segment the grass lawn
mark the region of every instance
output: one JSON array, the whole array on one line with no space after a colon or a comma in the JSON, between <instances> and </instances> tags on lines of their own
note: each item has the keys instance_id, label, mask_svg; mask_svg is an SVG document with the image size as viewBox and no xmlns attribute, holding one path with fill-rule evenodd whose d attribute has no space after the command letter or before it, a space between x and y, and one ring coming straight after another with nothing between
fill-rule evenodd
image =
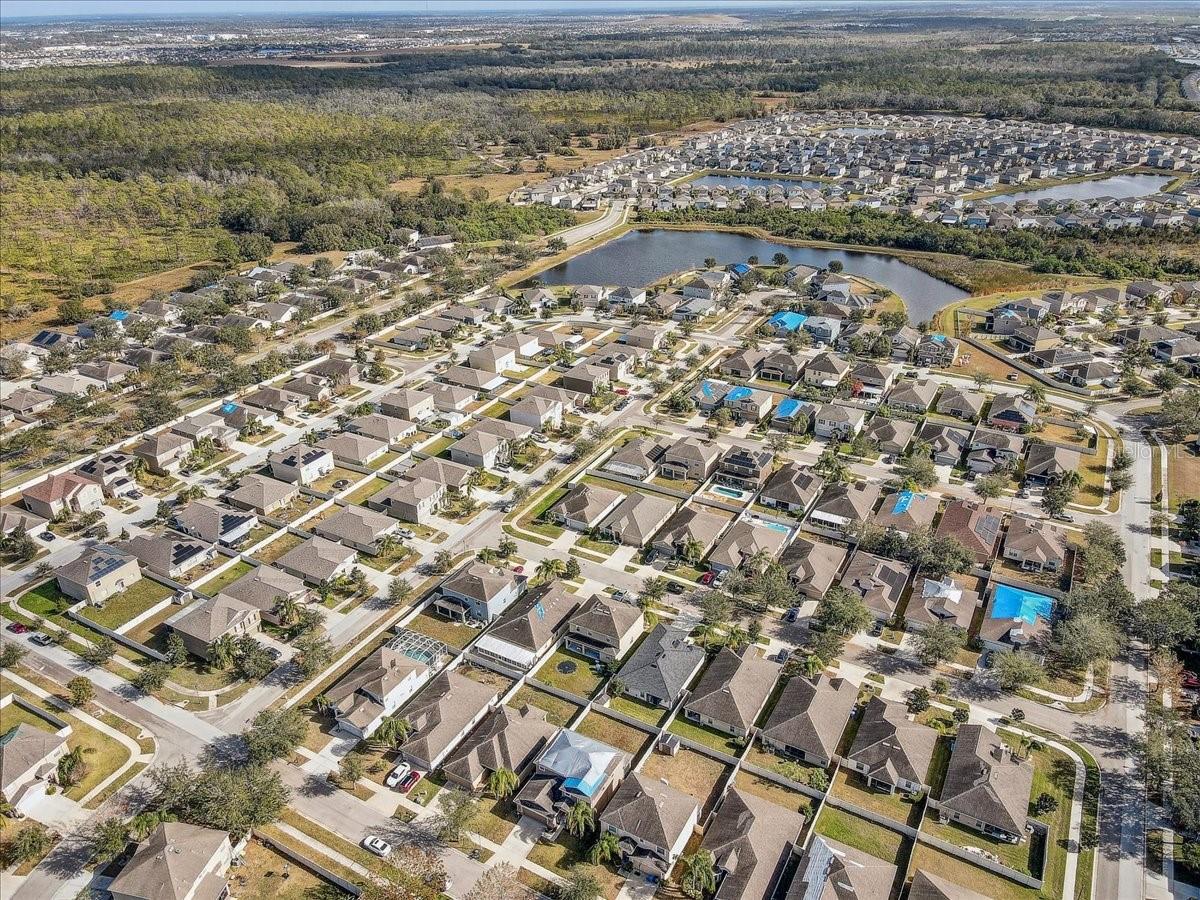
<instances>
[{"instance_id":1,"label":"grass lawn","mask_svg":"<svg viewBox=\"0 0 1200 900\"><path fill-rule=\"evenodd\" d=\"M85 615L100 625L113 629L118 629L127 622L168 598L173 593L172 589L148 578L144 577L122 592L108 599L102 607L93 607L87 610Z\"/></svg>"},{"instance_id":2,"label":"grass lawn","mask_svg":"<svg viewBox=\"0 0 1200 900\"><path fill-rule=\"evenodd\" d=\"M862 818L826 805L815 823L816 832L882 860L894 862L898 859L904 840L902 835Z\"/></svg>"},{"instance_id":3,"label":"grass lawn","mask_svg":"<svg viewBox=\"0 0 1200 900\"><path fill-rule=\"evenodd\" d=\"M609 900L616 897L624 883L623 879L607 866L592 866L587 860L588 845L581 844L579 840L572 835L564 831L557 841L549 844L539 843L534 844L526 858L529 862L550 870L564 878L569 877L571 869L577 865L582 865L600 882L602 895Z\"/></svg>"},{"instance_id":4,"label":"grass lawn","mask_svg":"<svg viewBox=\"0 0 1200 900\"><path fill-rule=\"evenodd\" d=\"M606 558L612 554L620 545L616 543L596 540L586 535L582 535L575 541L575 548L584 550Z\"/></svg>"},{"instance_id":5,"label":"grass lawn","mask_svg":"<svg viewBox=\"0 0 1200 900\"><path fill-rule=\"evenodd\" d=\"M238 549L243 550L256 545L270 536L278 530L275 526L268 524L264 522L260 522L254 529L252 529L244 539L236 545Z\"/></svg>"},{"instance_id":6,"label":"grass lawn","mask_svg":"<svg viewBox=\"0 0 1200 900\"><path fill-rule=\"evenodd\" d=\"M334 485L343 480L354 483L364 478L364 476L354 471L336 465L330 473L315 481L309 486L312 490L322 493L329 493L335 491Z\"/></svg>"},{"instance_id":7,"label":"grass lawn","mask_svg":"<svg viewBox=\"0 0 1200 900\"><path fill-rule=\"evenodd\" d=\"M747 753L746 762L780 774L796 782L812 786L812 780L817 773L828 778L824 769L814 764L781 756L765 748L760 742L756 741Z\"/></svg>"},{"instance_id":8,"label":"grass lawn","mask_svg":"<svg viewBox=\"0 0 1200 900\"><path fill-rule=\"evenodd\" d=\"M479 634L478 630L443 618L426 610L418 614L406 627L411 630L427 635L441 641L449 646L460 649L464 647Z\"/></svg>"},{"instance_id":9,"label":"grass lawn","mask_svg":"<svg viewBox=\"0 0 1200 900\"><path fill-rule=\"evenodd\" d=\"M442 789L437 779L428 775L420 780L417 784L408 794L409 799L422 806L429 806Z\"/></svg>"},{"instance_id":10,"label":"grass lawn","mask_svg":"<svg viewBox=\"0 0 1200 900\"><path fill-rule=\"evenodd\" d=\"M1101 505L1106 498L1105 489L1107 468L1106 463L1109 439L1101 434L1098 438L1096 455L1082 455L1079 470L1082 480L1077 497L1077 502L1086 505Z\"/></svg>"},{"instance_id":11,"label":"grass lawn","mask_svg":"<svg viewBox=\"0 0 1200 900\"><path fill-rule=\"evenodd\" d=\"M1039 892L1023 886L975 865L928 846L917 843L913 856L912 870L920 869L977 892L993 900L1037 900Z\"/></svg>"},{"instance_id":12,"label":"grass lawn","mask_svg":"<svg viewBox=\"0 0 1200 900\"><path fill-rule=\"evenodd\" d=\"M10 850L18 834L27 829L36 829L55 835L41 824L29 818L12 823L6 823L7 827L0 834L0 867L6 868L14 861L10 855ZM54 838L48 845L46 853L23 861L11 873L15 876L28 875L44 859L58 842L58 837Z\"/></svg>"},{"instance_id":13,"label":"grass lawn","mask_svg":"<svg viewBox=\"0 0 1200 900\"><path fill-rule=\"evenodd\" d=\"M252 839L247 844L241 858L242 864L231 868L228 877L239 897L281 900L303 900L328 886L326 882L302 867L290 862L276 851L267 847L258 840Z\"/></svg>"},{"instance_id":14,"label":"grass lawn","mask_svg":"<svg viewBox=\"0 0 1200 900\"><path fill-rule=\"evenodd\" d=\"M906 795L898 793L889 794L871 789L866 783L862 776L857 773L840 770L834 779L833 790L834 795L865 810L879 814L897 822L915 827L919 820L922 806L921 802L913 803Z\"/></svg>"},{"instance_id":15,"label":"grass lawn","mask_svg":"<svg viewBox=\"0 0 1200 900\"><path fill-rule=\"evenodd\" d=\"M551 491L527 513L519 518L517 524L521 528L552 539L563 535L564 529L557 525L537 521L542 515L562 498L567 493L567 489L559 487Z\"/></svg>"},{"instance_id":16,"label":"grass lawn","mask_svg":"<svg viewBox=\"0 0 1200 900\"><path fill-rule=\"evenodd\" d=\"M630 697L621 696L609 699L608 707L657 728L666 716L667 711Z\"/></svg>"},{"instance_id":17,"label":"grass lawn","mask_svg":"<svg viewBox=\"0 0 1200 900\"><path fill-rule=\"evenodd\" d=\"M509 701L508 705L518 709L527 704L547 712L547 721L554 725L565 726L583 708L525 683Z\"/></svg>"},{"instance_id":18,"label":"grass lawn","mask_svg":"<svg viewBox=\"0 0 1200 900\"><path fill-rule=\"evenodd\" d=\"M736 788L770 801L778 805L801 813L808 817L812 808L812 801L805 795L747 771L738 771L735 781Z\"/></svg>"},{"instance_id":19,"label":"grass lawn","mask_svg":"<svg viewBox=\"0 0 1200 900\"><path fill-rule=\"evenodd\" d=\"M731 736L703 725L689 721L680 715L673 720L668 729L671 732L722 752L735 756L739 754L741 749Z\"/></svg>"},{"instance_id":20,"label":"grass lawn","mask_svg":"<svg viewBox=\"0 0 1200 900\"><path fill-rule=\"evenodd\" d=\"M499 801L489 796L479 800L479 813L469 826L470 830L497 844L502 844L514 828L519 818L515 807L510 800Z\"/></svg>"},{"instance_id":21,"label":"grass lawn","mask_svg":"<svg viewBox=\"0 0 1200 900\"><path fill-rule=\"evenodd\" d=\"M593 710L581 720L575 729L580 733L636 756L652 738L651 734L602 714Z\"/></svg>"},{"instance_id":22,"label":"grass lawn","mask_svg":"<svg viewBox=\"0 0 1200 900\"><path fill-rule=\"evenodd\" d=\"M255 553L254 557L263 563L272 563L289 551L301 545L307 538L287 531L276 538Z\"/></svg>"},{"instance_id":23,"label":"grass lawn","mask_svg":"<svg viewBox=\"0 0 1200 900\"><path fill-rule=\"evenodd\" d=\"M386 487L390 482L383 478L375 476L369 479L358 486L346 496L347 502L353 505L362 505L366 500Z\"/></svg>"},{"instance_id":24,"label":"grass lawn","mask_svg":"<svg viewBox=\"0 0 1200 900\"><path fill-rule=\"evenodd\" d=\"M219 574L199 583L195 586L197 590L209 595L214 596L252 570L254 566L244 560L240 560Z\"/></svg>"},{"instance_id":25,"label":"grass lawn","mask_svg":"<svg viewBox=\"0 0 1200 900\"><path fill-rule=\"evenodd\" d=\"M1024 874L1033 874L1030 859L1030 841L1026 840L1017 846L991 838L975 830L966 828L953 822L943 824L939 823L936 813L931 810L926 813L922 830L956 846L965 848L976 847L996 855L1004 865Z\"/></svg>"},{"instance_id":26,"label":"grass lawn","mask_svg":"<svg viewBox=\"0 0 1200 900\"><path fill-rule=\"evenodd\" d=\"M308 513L316 506L324 502L320 499L306 494L302 494L288 504L275 510L270 513L271 518L285 522L290 523Z\"/></svg>"},{"instance_id":27,"label":"grass lawn","mask_svg":"<svg viewBox=\"0 0 1200 900\"><path fill-rule=\"evenodd\" d=\"M374 471L378 471L401 457L402 453L388 450L379 456L379 457L369 463L366 467Z\"/></svg>"},{"instance_id":28,"label":"grass lawn","mask_svg":"<svg viewBox=\"0 0 1200 900\"><path fill-rule=\"evenodd\" d=\"M51 579L42 583L19 597L16 604L30 613L50 619L60 616L70 606L77 602L60 591L55 580Z\"/></svg>"},{"instance_id":29,"label":"grass lawn","mask_svg":"<svg viewBox=\"0 0 1200 900\"><path fill-rule=\"evenodd\" d=\"M164 628L164 622L180 611L180 606L173 604L168 604L164 609L145 619L135 627L122 632L127 637L144 645L149 645ZM162 639L165 641L165 634Z\"/></svg>"},{"instance_id":30,"label":"grass lawn","mask_svg":"<svg viewBox=\"0 0 1200 900\"><path fill-rule=\"evenodd\" d=\"M592 662L583 657L560 649L555 651L534 677L541 682L587 699L593 695L602 682L602 678L594 674L591 669Z\"/></svg>"},{"instance_id":31,"label":"grass lawn","mask_svg":"<svg viewBox=\"0 0 1200 900\"><path fill-rule=\"evenodd\" d=\"M436 457L440 455L458 440L448 435L443 435L419 447L419 453L432 457Z\"/></svg>"},{"instance_id":32,"label":"grass lawn","mask_svg":"<svg viewBox=\"0 0 1200 900\"><path fill-rule=\"evenodd\" d=\"M717 799L717 794L730 768L717 760L687 749L681 749L676 756L672 757L654 752L647 758L642 770L648 777L666 780L672 786L697 800L703 808L702 820Z\"/></svg>"},{"instance_id":33,"label":"grass lawn","mask_svg":"<svg viewBox=\"0 0 1200 900\"><path fill-rule=\"evenodd\" d=\"M1185 443L1166 447L1168 488L1167 493L1171 511L1175 511L1182 500L1192 497L1200 496L1200 457L1193 453ZM1155 481L1155 486L1160 482Z\"/></svg>"},{"instance_id":34,"label":"grass lawn","mask_svg":"<svg viewBox=\"0 0 1200 900\"><path fill-rule=\"evenodd\" d=\"M495 688L499 694L503 694L512 687L514 680L484 667L467 663L460 666L454 671L478 683Z\"/></svg>"}]
</instances>

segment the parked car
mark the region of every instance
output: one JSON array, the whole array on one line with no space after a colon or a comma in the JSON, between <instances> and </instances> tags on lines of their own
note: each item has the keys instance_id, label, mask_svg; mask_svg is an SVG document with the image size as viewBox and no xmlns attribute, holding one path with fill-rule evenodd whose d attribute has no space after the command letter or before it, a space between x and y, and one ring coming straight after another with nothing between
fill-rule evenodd
<instances>
[{"instance_id":1,"label":"parked car","mask_svg":"<svg viewBox=\"0 0 1200 900\"><path fill-rule=\"evenodd\" d=\"M705 585L710 585L714 580L716 576L714 572L709 571L702 574L698 582Z\"/></svg>"},{"instance_id":2,"label":"parked car","mask_svg":"<svg viewBox=\"0 0 1200 900\"><path fill-rule=\"evenodd\" d=\"M397 531L397 533L401 538L410 540L416 537L415 533L413 530L406 528L402 528Z\"/></svg>"},{"instance_id":3,"label":"parked car","mask_svg":"<svg viewBox=\"0 0 1200 900\"><path fill-rule=\"evenodd\" d=\"M990 669L993 664L993 651L988 650L980 658L979 664L986 669Z\"/></svg>"},{"instance_id":4,"label":"parked car","mask_svg":"<svg viewBox=\"0 0 1200 900\"><path fill-rule=\"evenodd\" d=\"M412 771L411 765L405 763L401 763L391 770L385 778L385 787L394 788L402 782Z\"/></svg>"},{"instance_id":5,"label":"parked car","mask_svg":"<svg viewBox=\"0 0 1200 900\"><path fill-rule=\"evenodd\" d=\"M50 635L43 632L36 632L30 636L30 641L36 645L45 647L55 643L55 639Z\"/></svg>"},{"instance_id":6,"label":"parked car","mask_svg":"<svg viewBox=\"0 0 1200 900\"><path fill-rule=\"evenodd\" d=\"M1010 373L1006 376L1008 381L1015 382L1019 380L1019 374L1014 372L1015 373Z\"/></svg>"},{"instance_id":7,"label":"parked car","mask_svg":"<svg viewBox=\"0 0 1200 900\"><path fill-rule=\"evenodd\" d=\"M1200 688L1200 675L1193 671L1185 670L1182 679L1182 685L1187 688Z\"/></svg>"},{"instance_id":8,"label":"parked car","mask_svg":"<svg viewBox=\"0 0 1200 900\"><path fill-rule=\"evenodd\" d=\"M791 655L791 651L786 648L782 648L776 653L776 661L782 664L787 662Z\"/></svg>"},{"instance_id":9,"label":"parked car","mask_svg":"<svg viewBox=\"0 0 1200 900\"><path fill-rule=\"evenodd\" d=\"M420 772L416 771L412 771L400 784L398 790L402 793L409 793L415 785L419 782L422 776Z\"/></svg>"},{"instance_id":10,"label":"parked car","mask_svg":"<svg viewBox=\"0 0 1200 900\"><path fill-rule=\"evenodd\" d=\"M1075 520L1074 516L1065 512L1052 513L1051 518L1058 521L1069 523L1073 523Z\"/></svg>"},{"instance_id":11,"label":"parked car","mask_svg":"<svg viewBox=\"0 0 1200 900\"><path fill-rule=\"evenodd\" d=\"M57 536L48 530L43 532L38 535L41 540L49 542L55 540Z\"/></svg>"},{"instance_id":12,"label":"parked car","mask_svg":"<svg viewBox=\"0 0 1200 900\"><path fill-rule=\"evenodd\" d=\"M386 858L392 851L392 847L390 843L374 835L369 835L362 840L362 846L373 854L382 858Z\"/></svg>"},{"instance_id":13,"label":"parked car","mask_svg":"<svg viewBox=\"0 0 1200 900\"><path fill-rule=\"evenodd\" d=\"M683 585L673 580L668 580L666 587L667 592L677 595L683 594L685 590Z\"/></svg>"},{"instance_id":14,"label":"parked car","mask_svg":"<svg viewBox=\"0 0 1200 900\"><path fill-rule=\"evenodd\" d=\"M12 622L7 627L8 631L15 634L24 634L28 632L28 627L21 623L17 622Z\"/></svg>"},{"instance_id":15,"label":"parked car","mask_svg":"<svg viewBox=\"0 0 1200 900\"><path fill-rule=\"evenodd\" d=\"M139 500L143 498L144 494L139 491L131 491L127 496L133 500Z\"/></svg>"},{"instance_id":16,"label":"parked car","mask_svg":"<svg viewBox=\"0 0 1200 900\"><path fill-rule=\"evenodd\" d=\"M545 434L537 433L532 434L532 439L535 443L544 445L545 444L549 444L550 440Z\"/></svg>"},{"instance_id":17,"label":"parked car","mask_svg":"<svg viewBox=\"0 0 1200 900\"><path fill-rule=\"evenodd\" d=\"M785 622L790 623L794 623L798 620L800 612L800 608L795 606L788 609L784 617Z\"/></svg>"},{"instance_id":18,"label":"parked car","mask_svg":"<svg viewBox=\"0 0 1200 900\"><path fill-rule=\"evenodd\" d=\"M624 388L615 388L615 393L620 396L627 396L629 393L628 389Z\"/></svg>"},{"instance_id":19,"label":"parked car","mask_svg":"<svg viewBox=\"0 0 1200 900\"><path fill-rule=\"evenodd\" d=\"M870 635L874 637L881 637L884 628L884 624L882 622L876 621L870 631Z\"/></svg>"}]
</instances>

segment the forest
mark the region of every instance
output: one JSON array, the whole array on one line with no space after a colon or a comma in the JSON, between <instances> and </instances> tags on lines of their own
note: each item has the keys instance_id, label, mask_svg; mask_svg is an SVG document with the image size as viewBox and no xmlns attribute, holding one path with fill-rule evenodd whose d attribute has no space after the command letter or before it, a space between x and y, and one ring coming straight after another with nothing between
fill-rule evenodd
<instances>
[{"instance_id":1,"label":"forest","mask_svg":"<svg viewBox=\"0 0 1200 900\"><path fill-rule=\"evenodd\" d=\"M419 224L478 242L540 235L572 221L568 212L517 210L479 195L414 205L396 197L400 183L410 192L435 175L493 174L551 152L573 155L584 146L615 152L665 128L763 114L772 107L946 110L1198 134L1200 115L1179 90L1184 67L1151 47L1155 24L1078 19L1068 23L993 15L924 17L864 13L861 21L762 16L725 30L579 29L550 38L548 31L518 32L500 45L396 53L371 66L334 68L255 65L150 64L26 69L6 73L0 128L0 187L6 194L7 233L0 268L0 303L10 320L89 291L91 287L209 260L225 265L256 257L266 241L295 241L313 249L350 249L378 237L385 224ZM1193 257L1176 247L1127 235L980 235L878 218L800 217L783 224L755 210L742 215L781 235L967 253L1026 263L1044 271L1094 271L1104 274L1192 274ZM1144 32L1143 43L1119 43L1114 37Z\"/></svg>"}]
</instances>

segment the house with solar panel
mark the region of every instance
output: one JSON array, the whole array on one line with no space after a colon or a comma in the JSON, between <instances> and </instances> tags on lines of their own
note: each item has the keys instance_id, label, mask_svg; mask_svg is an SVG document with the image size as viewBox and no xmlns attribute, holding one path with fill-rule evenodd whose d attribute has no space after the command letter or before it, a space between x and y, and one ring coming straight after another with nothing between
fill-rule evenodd
<instances>
[{"instance_id":1,"label":"house with solar panel","mask_svg":"<svg viewBox=\"0 0 1200 900\"><path fill-rule=\"evenodd\" d=\"M568 811L578 802L585 802L595 810L602 809L624 780L633 762L629 754L594 739L570 730L562 730L550 743L535 764L533 774L513 799L521 813L545 825L544 839L553 840L565 828Z\"/></svg>"},{"instance_id":2,"label":"house with solar panel","mask_svg":"<svg viewBox=\"0 0 1200 900\"><path fill-rule=\"evenodd\" d=\"M111 597L127 589L142 578L138 559L131 554L108 544L96 544L86 550L76 559L59 567L55 573L59 589L68 596L99 607Z\"/></svg>"},{"instance_id":3,"label":"house with solar panel","mask_svg":"<svg viewBox=\"0 0 1200 900\"><path fill-rule=\"evenodd\" d=\"M158 535L137 535L120 545L120 549L134 555L144 567L161 576L172 579L178 579L192 569L212 559L215 554L214 546L202 540L181 539L168 534Z\"/></svg>"}]
</instances>

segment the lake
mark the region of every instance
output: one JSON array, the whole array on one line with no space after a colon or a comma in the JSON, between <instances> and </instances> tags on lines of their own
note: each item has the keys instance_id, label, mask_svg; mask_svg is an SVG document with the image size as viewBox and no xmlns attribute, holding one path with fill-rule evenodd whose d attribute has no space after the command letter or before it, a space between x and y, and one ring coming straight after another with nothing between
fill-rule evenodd
<instances>
[{"instance_id":1,"label":"lake","mask_svg":"<svg viewBox=\"0 0 1200 900\"><path fill-rule=\"evenodd\" d=\"M812 188L819 189L827 185L822 182L810 179L791 179L777 178L769 176L709 174L697 178L686 183L693 187L701 186L706 187L724 187L730 189L743 187L752 189L756 187L769 187L776 184L786 191L795 188Z\"/></svg>"},{"instance_id":2,"label":"lake","mask_svg":"<svg viewBox=\"0 0 1200 900\"><path fill-rule=\"evenodd\" d=\"M1044 199L1067 200L1090 200L1105 196L1119 199L1148 196L1161 190L1175 176L1138 173L1120 175L1003 194L985 198L991 203L1011 203L1022 200L1038 201Z\"/></svg>"},{"instance_id":3,"label":"lake","mask_svg":"<svg viewBox=\"0 0 1200 900\"><path fill-rule=\"evenodd\" d=\"M717 231L686 231L666 229L633 230L535 276L545 285L570 285L591 284L625 286L644 286L674 272L702 267L706 258L712 257L722 266L745 261L752 255L769 264L776 252L786 253L790 263L821 267L835 261L841 262L847 273L860 275L888 288L904 299L912 323L928 320L943 307L969 296L967 292L931 276L893 256L880 253L793 246L738 233Z\"/></svg>"}]
</instances>

